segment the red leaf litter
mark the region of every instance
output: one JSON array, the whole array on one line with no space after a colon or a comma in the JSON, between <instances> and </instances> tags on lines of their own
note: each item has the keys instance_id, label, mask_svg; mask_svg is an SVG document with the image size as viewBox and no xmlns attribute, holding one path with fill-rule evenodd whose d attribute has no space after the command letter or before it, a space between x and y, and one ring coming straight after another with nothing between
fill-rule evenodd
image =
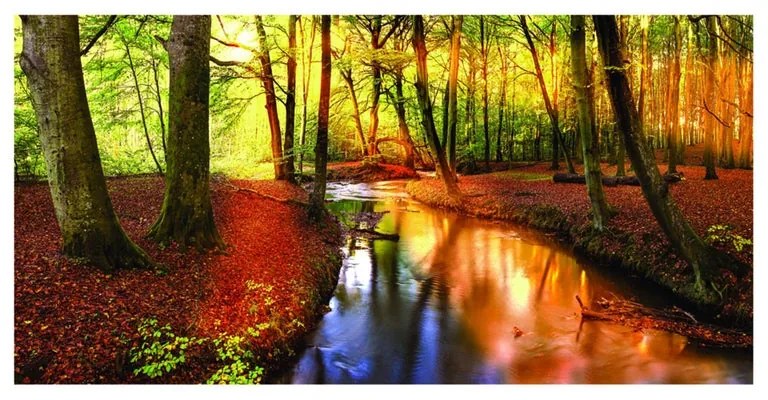
<instances>
[{"instance_id":1,"label":"red leaf litter","mask_svg":"<svg viewBox=\"0 0 768 400\"><path fill-rule=\"evenodd\" d=\"M217 226L228 247L225 254L199 253L193 249L183 252L173 246L164 250L143 237L159 214L164 185L161 177L112 178L108 184L114 207L127 234L156 261L170 267L167 276L146 270L121 270L107 276L91 266L78 264L62 257L59 251L61 240L47 183L19 184L15 187L14 356L16 383L140 383L149 381L135 376L125 366L129 349L138 343L137 327L144 318L157 318L159 325L170 324L177 335L214 338L221 334L242 334L247 328L270 322L270 328L264 329L255 346L270 357L272 349L298 337L310 329L317 317L320 299L318 283L328 279L328 271L316 266L337 252L338 229L331 220L319 229L306 224L306 212L295 204L277 201L234 188L243 187L278 198L306 201L307 195L303 190L283 182L259 181L237 181L212 183L212 198ZM176 372L150 382L179 383L203 383L216 368L211 356L189 354L190 361Z\"/></svg>"}]
</instances>

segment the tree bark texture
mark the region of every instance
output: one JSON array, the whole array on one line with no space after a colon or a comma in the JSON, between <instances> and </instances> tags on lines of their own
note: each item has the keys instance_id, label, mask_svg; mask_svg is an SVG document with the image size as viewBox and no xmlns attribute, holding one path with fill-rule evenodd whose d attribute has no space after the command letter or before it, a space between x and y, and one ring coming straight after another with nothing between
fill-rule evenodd
<instances>
[{"instance_id":1,"label":"tree bark texture","mask_svg":"<svg viewBox=\"0 0 768 400\"><path fill-rule=\"evenodd\" d=\"M53 203L62 238L62 250L65 256L82 259L106 272L125 267L152 267L153 263L145 252L130 240L121 227L108 194L97 145L96 137L87 100L80 57L78 17L70 16L22 16L23 46L20 63L28 81L37 118L41 141Z\"/></svg>"},{"instance_id":2,"label":"tree bark texture","mask_svg":"<svg viewBox=\"0 0 768 400\"><path fill-rule=\"evenodd\" d=\"M174 240L183 247L194 246L199 250L225 247L216 227L210 197L209 181L210 165L209 122L209 93L210 71L209 62L211 21L210 16L174 16L169 39L167 43L170 63L169 126L165 195L161 213L148 235L164 245Z\"/></svg>"}]
</instances>

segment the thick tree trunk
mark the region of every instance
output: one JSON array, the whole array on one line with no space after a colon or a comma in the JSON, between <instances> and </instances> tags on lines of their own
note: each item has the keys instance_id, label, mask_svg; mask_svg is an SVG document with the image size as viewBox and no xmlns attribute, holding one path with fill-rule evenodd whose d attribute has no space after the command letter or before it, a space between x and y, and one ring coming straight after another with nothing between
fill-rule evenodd
<instances>
[{"instance_id":1,"label":"thick tree trunk","mask_svg":"<svg viewBox=\"0 0 768 400\"><path fill-rule=\"evenodd\" d=\"M106 272L125 267L152 267L153 263L145 252L133 243L123 231L115 214L107 190L87 100L80 58L78 16L22 16L23 50L20 59L22 69L27 77L36 114L54 208L61 232L64 255L85 260Z\"/></svg>"},{"instance_id":2,"label":"thick tree trunk","mask_svg":"<svg viewBox=\"0 0 768 400\"><path fill-rule=\"evenodd\" d=\"M585 18L581 15L571 15L571 56L573 83L578 113L578 126L580 134L588 196L591 202L593 227L602 231L610 215L610 209L605 197L602 186L599 153L599 145L597 136L593 132L587 93L587 87L592 85L588 79L586 63L585 36Z\"/></svg>"},{"instance_id":3,"label":"thick tree trunk","mask_svg":"<svg viewBox=\"0 0 768 400\"><path fill-rule=\"evenodd\" d=\"M740 95L744 100L740 100L740 104L743 109L742 113L739 117L740 123L740 142L738 168L752 169L753 123L753 81L752 64L748 62L744 62L744 72L739 82L744 82Z\"/></svg>"},{"instance_id":4,"label":"thick tree trunk","mask_svg":"<svg viewBox=\"0 0 768 400\"><path fill-rule=\"evenodd\" d=\"M310 196L310 203L308 214L310 221L317 223L322 220L325 199L327 172L328 148L328 129L330 98L330 88L332 68L331 57L331 37L330 33L331 17L324 14L321 18L321 70L320 93L318 112L318 120L317 137L315 149L315 176L313 190Z\"/></svg>"},{"instance_id":5,"label":"thick tree trunk","mask_svg":"<svg viewBox=\"0 0 768 400\"><path fill-rule=\"evenodd\" d=\"M558 146L558 144L563 142L560 130L557 110L553 108L543 77L543 75L539 61L537 52L527 25L525 16L520 15L520 20L522 29L527 41L528 47L534 63L537 79L544 101L545 105L551 124L554 137L553 140L553 168L557 163L557 147L561 148L566 161L567 168L569 173L576 173L571 160L564 146Z\"/></svg>"},{"instance_id":6,"label":"thick tree trunk","mask_svg":"<svg viewBox=\"0 0 768 400\"><path fill-rule=\"evenodd\" d=\"M294 160L295 162L294 143L295 119L295 113L296 103L295 99L296 85L296 71L297 67L296 56L296 31L297 15L289 15L288 32L289 46L287 62L287 83L285 105L285 140L284 144L285 166L286 179L292 183L296 183Z\"/></svg>"},{"instance_id":7,"label":"thick tree trunk","mask_svg":"<svg viewBox=\"0 0 768 400\"><path fill-rule=\"evenodd\" d=\"M260 78L266 97L266 102L265 106L267 113L270 128L272 156L276 180L287 180L286 166L286 162L283 158L281 132L278 114L276 94L274 84L272 66L267 39L261 16L256 15L254 19L260 47L260 51L259 58L261 66Z\"/></svg>"},{"instance_id":8,"label":"thick tree trunk","mask_svg":"<svg viewBox=\"0 0 768 400\"><path fill-rule=\"evenodd\" d=\"M413 46L416 57L417 75L415 85L422 116L422 123L427 141L431 151L437 160L436 168L444 184L449 195L455 198L461 195L457 182L456 176L449 167L435 127L431 102L429 97L428 86L427 51L424 38L424 26L422 16L417 15L413 17Z\"/></svg>"},{"instance_id":9,"label":"thick tree trunk","mask_svg":"<svg viewBox=\"0 0 768 400\"><path fill-rule=\"evenodd\" d=\"M175 240L183 247L194 246L198 249L223 248L224 244L215 225L210 197L209 182L210 149L209 140L209 94L210 70L209 63L211 20L209 16L174 16L170 38L167 43L170 62L169 127L166 186L161 213L148 235L158 242L165 244Z\"/></svg>"},{"instance_id":10,"label":"thick tree trunk","mask_svg":"<svg viewBox=\"0 0 768 400\"><path fill-rule=\"evenodd\" d=\"M716 112L716 106L719 102L717 98L716 86L718 67L718 44L717 46L715 16L707 17L708 47L708 65L705 76L705 84L706 90L703 102L704 114L708 108L712 112ZM704 138L704 154L703 161L705 168L705 180L718 179L715 166L715 160L714 137L717 122L713 115L705 115Z\"/></svg>"},{"instance_id":11,"label":"thick tree trunk","mask_svg":"<svg viewBox=\"0 0 768 400\"><path fill-rule=\"evenodd\" d=\"M648 146L639 126L639 120L632 96L628 80L623 69L624 53L619 45L617 24L614 16L593 16L599 45L605 68L608 89L617 124L624 140L634 170L640 182L643 193L655 218L675 249L689 262L693 269L696 288L702 296L706 294L705 283L710 281L720 267L728 267L721 254L711 248L698 236L669 195L669 190L660 173L656 164L652 148Z\"/></svg>"},{"instance_id":12,"label":"thick tree trunk","mask_svg":"<svg viewBox=\"0 0 768 400\"><path fill-rule=\"evenodd\" d=\"M456 142L458 119L458 77L461 41L463 16L452 16L453 23L451 35L450 60L448 87L448 136L445 144L449 168L455 173L456 169Z\"/></svg>"}]
</instances>

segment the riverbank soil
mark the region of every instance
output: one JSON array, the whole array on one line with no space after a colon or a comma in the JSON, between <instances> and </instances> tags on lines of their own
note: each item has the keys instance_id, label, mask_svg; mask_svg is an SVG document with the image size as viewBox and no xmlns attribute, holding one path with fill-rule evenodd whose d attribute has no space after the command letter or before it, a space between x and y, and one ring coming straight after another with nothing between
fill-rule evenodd
<instances>
[{"instance_id":1,"label":"riverbank soil","mask_svg":"<svg viewBox=\"0 0 768 400\"><path fill-rule=\"evenodd\" d=\"M709 239L717 249L728 254L749 267L745 273L738 275L724 269L713 282L723 298L707 302L697 297L693 289L693 273L691 267L675 254L651 213L639 186L604 187L608 202L619 212L609 222L607 232L601 234L591 230L590 209L585 184L553 183L548 162L501 172L460 177L459 185L464 195L459 203L446 196L441 182L435 179L426 179L409 183L407 190L414 198L431 205L451 208L463 213L486 218L515 221L557 234L581 253L601 264L614 268L625 268L627 273L645 278L676 294L678 298L689 304L708 318L720 324L751 330L753 315L753 284L752 277L753 251L751 243L753 232L753 171L718 169L719 180L704 180L705 168L697 166L677 166L685 180L669 185L671 195L698 234ZM615 166L602 165L603 175L615 175ZM660 171L666 171L666 165L659 164Z\"/></svg>"},{"instance_id":2,"label":"riverbank soil","mask_svg":"<svg viewBox=\"0 0 768 400\"><path fill-rule=\"evenodd\" d=\"M348 162L330 163L328 166L328 181L372 182L379 181L405 179L418 179L419 175L415 170L399 165L365 161L359 162Z\"/></svg>"},{"instance_id":3,"label":"riverbank soil","mask_svg":"<svg viewBox=\"0 0 768 400\"><path fill-rule=\"evenodd\" d=\"M307 192L280 181L212 181L211 194L217 227L227 245L226 253L198 253L193 249L183 252L174 246L164 249L143 237L159 214L165 188L161 177L113 178L107 182L116 213L129 236L168 271L122 270L106 276L96 268L63 258L59 252L61 240L47 183L20 184L15 187L14 362L15 383L202 383L213 377L216 382L239 381L260 381L287 364L305 334L317 323L336 284L340 265L338 225L331 218L319 227L309 226L301 203L307 201ZM134 370L143 368L136 376Z\"/></svg>"}]
</instances>

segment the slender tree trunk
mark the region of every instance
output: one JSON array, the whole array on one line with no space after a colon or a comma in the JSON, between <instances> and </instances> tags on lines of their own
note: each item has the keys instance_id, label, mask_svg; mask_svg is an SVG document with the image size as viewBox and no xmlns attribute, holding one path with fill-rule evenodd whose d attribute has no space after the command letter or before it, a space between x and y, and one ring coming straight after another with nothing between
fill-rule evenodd
<instances>
[{"instance_id":1,"label":"slender tree trunk","mask_svg":"<svg viewBox=\"0 0 768 400\"><path fill-rule=\"evenodd\" d=\"M405 99L403 91L403 74L401 69L395 72L395 85L396 93L395 106L398 118L398 126L399 138L401 142L408 145L404 145L405 158L404 159L404 166L411 169L415 168L414 144L410 134L409 127L407 123L406 116Z\"/></svg>"},{"instance_id":2,"label":"slender tree trunk","mask_svg":"<svg viewBox=\"0 0 768 400\"><path fill-rule=\"evenodd\" d=\"M679 90L681 74L680 67L680 58L682 43L680 29L679 16L674 16L674 24L673 28L674 32L674 53L672 59L670 79L670 98L669 100L670 114L669 118L670 122L670 137L668 149L668 156L669 160L667 173L677 173L676 167L679 161L678 156L679 156L678 147L682 146L680 138L679 95Z\"/></svg>"},{"instance_id":3,"label":"slender tree trunk","mask_svg":"<svg viewBox=\"0 0 768 400\"><path fill-rule=\"evenodd\" d=\"M557 142L563 142L559 126L557 110L554 109L551 103L538 59L538 55L527 25L525 16L520 16L521 25L527 41L529 50L533 58L537 78L542 94L547 112L549 116L553 133ZM567 168L569 173L576 173L570 157L566 151L564 146L560 146L565 157ZM557 156L553 156L553 168L556 164ZM556 151L558 149L552 149Z\"/></svg>"},{"instance_id":4,"label":"slender tree trunk","mask_svg":"<svg viewBox=\"0 0 768 400\"><path fill-rule=\"evenodd\" d=\"M484 87L483 90L483 120L484 138L485 142L484 147L484 159L487 169L490 165L490 145L489 126L488 103L488 42L489 42L483 15L480 15L480 32L482 64L482 74Z\"/></svg>"},{"instance_id":5,"label":"slender tree trunk","mask_svg":"<svg viewBox=\"0 0 768 400\"><path fill-rule=\"evenodd\" d=\"M379 109L382 81L382 77L381 66L378 60L374 58L371 64L373 84L371 92L370 103L369 125L368 136L368 150L367 155L371 156L377 154L376 143L379 121ZM382 16L378 15L374 17L373 28L371 35L371 49L375 52L381 48L380 38L382 26Z\"/></svg>"},{"instance_id":6,"label":"slender tree trunk","mask_svg":"<svg viewBox=\"0 0 768 400\"><path fill-rule=\"evenodd\" d=\"M153 57L151 61L152 68L156 95L156 100L158 108L158 117L161 130L161 141L163 150L163 154L166 159L167 157L166 135L165 122L165 118L163 108L163 104L159 81L157 68L157 64Z\"/></svg>"},{"instance_id":7,"label":"slender tree trunk","mask_svg":"<svg viewBox=\"0 0 768 400\"><path fill-rule=\"evenodd\" d=\"M502 47L499 43L498 50L500 59L502 76L501 79L500 102L499 107L499 116L496 141L496 162L502 162L502 151L501 138L504 116L506 97L507 73L507 64L505 55L503 53Z\"/></svg>"},{"instance_id":8,"label":"slender tree trunk","mask_svg":"<svg viewBox=\"0 0 768 400\"><path fill-rule=\"evenodd\" d=\"M327 173L328 147L328 131L330 96L330 88L332 68L331 57L331 37L330 33L331 19L330 15L322 15L321 20L321 71L320 94L318 112L318 121L317 138L315 150L315 176L313 190L310 197L310 204L308 212L310 221L317 223L321 221L324 209Z\"/></svg>"},{"instance_id":9,"label":"slender tree trunk","mask_svg":"<svg viewBox=\"0 0 768 400\"><path fill-rule=\"evenodd\" d=\"M717 98L717 92L718 52L718 45L717 45L715 17L711 16L706 18L708 36L708 67L706 71L705 83L706 89L705 96L703 100L705 110L708 109L712 112L716 112L716 106L719 102ZM705 115L704 140L704 152L705 180L718 179L715 167L715 159L714 138L717 120L711 115Z\"/></svg>"},{"instance_id":10,"label":"slender tree trunk","mask_svg":"<svg viewBox=\"0 0 768 400\"><path fill-rule=\"evenodd\" d=\"M209 95L210 69L209 64L211 21L210 16L174 16L170 38L167 43L170 61L169 127L166 186L161 214L147 235L164 245L174 240L185 248L193 244L198 250L225 247L216 227L210 198L209 181L210 148L209 141Z\"/></svg>"},{"instance_id":11,"label":"slender tree trunk","mask_svg":"<svg viewBox=\"0 0 768 400\"><path fill-rule=\"evenodd\" d=\"M267 113L270 129L272 154L275 176L275 180L284 180L288 179L286 171L286 161L283 157L281 133L278 112L276 94L274 84L274 79L271 60L267 43L267 36L263 24L261 16L257 15L254 18L260 49L259 59L261 66L261 72L260 77L266 98L266 102L265 106Z\"/></svg>"},{"instance_id":12,"label":"slender tree trunk","mask_svg":"<svg viewBox=\"0 0 768 400\"><path fill-rule=\"evenodd\" d=\"M23 48L20 59L21 67L27 78L38 123L41 145L46 164L48 179L56 216L62 236L62 250L65 256L82 259L106 272L125 267L152 267L153 263L147 254L132 242L124 232L114 212L105 181L86 95L80 55L78 17L73 16L22 16Z\"/></svg>"},{"instance_id":13,"label":"slender tree trunk","mask_svg":"<svg viewBox=\"0 0 768 400\"><path fill-rule=\"evenodd\" d=\"M288 32L289 45L287 63L287 83L285 105L285 140L284 144L285 166L286 179L292 183L296 183L294 160L295 162L294 142L295 120L295 114L296 72L297 67L296 56L296 31L297 15L289 15Z\"/></svg>"},{"instance_id":14,"label":"slender tree trunk","mask_svg":"<svg viewBox=\"0 0 768 400\"><path fill-rule=\"evenodd\" d=\"M449 168L455 173L456 171L456 142L458 119L458 78L461 40L463 16L452 16L453 24L451 36L450 59L448 86L448 137L445 143Z\"/></svg>"},{"instance_id":15,"label":"slender tree trunk","mask_svg":"<svg viewBox=\"0 0 768 400\"><path fill-rule=\"evenodd\" d=\"M725 124L720 124L720 132L722 148L720 165L724 168L730 169L735 168L735 162L733 152L733 127L735 122L734 115L734 105L726 103L721 100L719 102L722 106L722 118ZM735 76L733 57L726 54L722 64L721 86L718 97L732 102L736 99L734 87Z\"/></svg>"},{"instance_id":16,"label":"slender tree trunk","mask_svg":"<svg viewBox=\"0 0 768 400\"><path fill-rule=\"evenodd\" d=\"M652 148L647 145L646 140L639 127L639 119L628 81L623 68L624 53L619 43L617 25L614 16L593 16L601 54L603 59L610 97L617 123L621 132L634 170L640 182L643 193L655 218L675 249L690 263L694 271L694 286L700 295L706 296L707 292L705 286L721 267L726 267L720 254L704 243L684 217L669 194L668 188L657 167Z\"/></svg>"},{"instance_id":17,"label":"slender tree trunk","mask_svg":"<svg viewBox=\"0 0 768 400\"><path fill-rule=\"evenodd\" d=\"M123 37L122 39L128 61L128 65L131 72L134 83L134 87L137 94L142 125L149 151L158 171L161 176L164 174L161 166L154 152L149 134L144 107L143 99L141 94L140 85L128 44Z\"/></svg>"},{"instance_id":18,"label":"slender tree trunk","mask_svg":"<svg viewBox=\"0 0 768 400\"><path fill-rule=\"evenodd\" d=\"M348 89L353 108L353 121L354 119L357 134L360 141L361 151L362 155L364 155L368 152L367 147L366 140L361 120L359 106L353 80L351 69L341 69L340 74L345 82Z\"/></svg>"},{"instance_id":19,"label":"slender tree trunk","mask_svg":"<svg viewBox=\"0 0 768 400\"><path fill-rule=\"evenodd\" d=\"M304 55L305 47L305 38L303 24L300 24L300 37L302 52L302 110L302 124L300 140L301 151L298 156L298 166L299 172L303 174L304 148L306 144L307 112L307 103L309 91L309 84L311 76L312 66L312 56L316 29L316 25L314 21L314 17L310 16L311 31L309 43L309 47L307 60L305 61Z\"/></svg>"},{"instance_id":20,"label":"slender tree trunk","mask_svg":"<svg viewBox=\"0 0 768 400\"><path fill-rule=\"evenodd\" d=\"M593 225L595 229L602 231L610 215L610 210L603 191L599 155L599 145L597 136L593 132L591 118L589 112L587 89L591 84L588 79L586 63L585 36L585 18L581 15L571 15L571 52L572 74L578 112L578 126L581 138L581 144L584 161L585 176L588 195L591 203Z\"/></svg>"},{"instance_id":21,"label":"slender tree trunk","mask_svg":"<svg viewBox=\"0 0 768 400\"><path fill-rule=\"evenodd\" d=\"M645 129L646 123L645 107L647 87L650 81L652 69L652 64L649 59L648 42L648 33L651 20L651 16L643 15L645 16L640 16L641 34L641 64L640 81L638 99L638 113L640 117L642 129Z\"/></svg>"},{"instance_id":22,"label":"slender tree trunk","mask_svg":"<svg viewBox=\"0 0 768 400\"><path fill-rule=\"evenodd\" d=\"M456 176L448 165L443 148L440 143L433 117L433 112L428 90L429 86L428 80L427 57L427 50L425 45L423 17L416 14L413 18L413 45L416 58L417 74L415 85L422 116L422 123L427 141L431 150L437 161L436 167L449 195L455 198L461 195L457 182Z\"/></svg>"}]
</instances>

